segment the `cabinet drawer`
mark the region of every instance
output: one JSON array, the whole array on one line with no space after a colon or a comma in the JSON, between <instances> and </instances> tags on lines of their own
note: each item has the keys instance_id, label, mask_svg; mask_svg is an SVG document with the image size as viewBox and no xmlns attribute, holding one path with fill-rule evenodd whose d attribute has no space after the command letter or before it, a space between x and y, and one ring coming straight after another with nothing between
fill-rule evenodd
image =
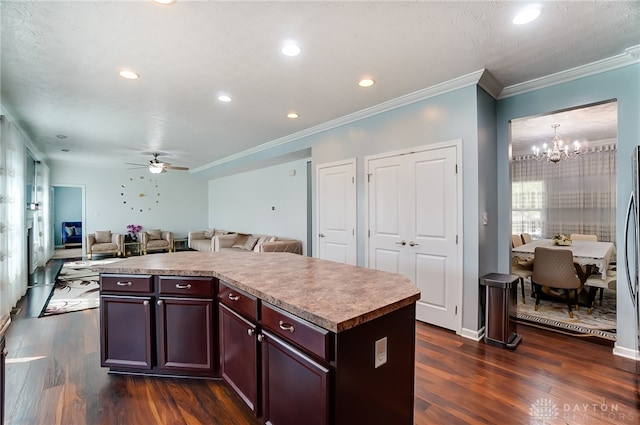
<instances>
[{"instance_id":1,"label":"cabinet drawer","mask_svg":"<svg viewBox=\"0 0 640 425\"><path fill-rule=\"evenodd\" d=\"M284 311L263 301L261 309L262 325L267 328L279 336L296 344L304 350L316 355L325 360L329 361L330 345L330 332L311 323Z\"/></svg>"},{"instance_id":2,"label":"cabinet drawer","mask_svg":"<svg viewBox=\"0 0 640 425\"><path fill-rule=\"evenodd\" d=\"M188 297L194 297L213 298L215 293L214 279L207 277L189 277L167 276L158 277L160 295L176 295Z\"/></svg>"},{"instance_id":3,"label":"cabinet drawer","mask_svg":"<svg viewBox=\"0 0 640 425\"><path fill-rule=\"evenodd\" d=\"M153 292L153 280L151 275L130 275L108 274L102 274L100 277L100 282L101 292L120 293L149 293Z\"/></svg>"},{"instance_id":4,"label":"cabinet drawer","mask_svg":"<svg viewBox=\"0 0 640 425\"><path fill-rule=\"evenodd\" d=\"M219 301L226 305L236 312L248 319L254 322L258 320L258 305L257 298L233 287L221 281L218 296Z\"/></svg>"}]
</instances>

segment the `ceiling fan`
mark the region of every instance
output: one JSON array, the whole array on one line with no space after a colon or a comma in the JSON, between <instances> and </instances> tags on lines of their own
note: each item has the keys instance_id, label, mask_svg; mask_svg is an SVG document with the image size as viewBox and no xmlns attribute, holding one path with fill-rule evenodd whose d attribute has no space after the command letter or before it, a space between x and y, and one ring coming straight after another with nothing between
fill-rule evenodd
<instances>
[{"instance_id":1,"label":"ceiling fan","mask_svg":"<svg viewBox=\"0 0 640 425\"><path fill-rule=\"evenodd\" d=\"M162 161L157 158L160 156L167 155L166 153L158 152L152 152L153 158L147 164L127 163L124 164L128 165L132 165L137 166L136 169L141 167L146 168L153 174L165 173L169 170L180 170L184 171L190 169L187 167L179 166L175 166L170 163Z\"/></svg>"}]
</instances>

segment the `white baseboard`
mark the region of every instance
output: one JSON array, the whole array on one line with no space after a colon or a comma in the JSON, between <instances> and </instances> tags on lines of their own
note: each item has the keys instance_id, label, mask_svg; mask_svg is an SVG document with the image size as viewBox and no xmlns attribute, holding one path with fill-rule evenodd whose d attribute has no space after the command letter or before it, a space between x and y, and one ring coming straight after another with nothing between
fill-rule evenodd
<instances>
[{"instance_id":1,"label":"white baseboard","mask_svg":"<svg viewBox=\"0 0 640 425\"><path fill-rule=\"evenodd\" d=\"M463 328L460 334L462 337L473 340L478 341L482 340L484 336L485 332L485 328L484 325L481 329L477 330L475 330Z\"/></svg>"},{"instance_id":2,"label":"white baseboard","mask_svg":"<svg viewBox=\"0 0 640 425\"><path fill-rule=\"evenodd\" d=\"M636 350L629 348L617 346L617 341L614 345L613 354L622 357L627 358L633 360L635 360L639 358L638 356L639 354Z\"/></svg>"}]
</instances>

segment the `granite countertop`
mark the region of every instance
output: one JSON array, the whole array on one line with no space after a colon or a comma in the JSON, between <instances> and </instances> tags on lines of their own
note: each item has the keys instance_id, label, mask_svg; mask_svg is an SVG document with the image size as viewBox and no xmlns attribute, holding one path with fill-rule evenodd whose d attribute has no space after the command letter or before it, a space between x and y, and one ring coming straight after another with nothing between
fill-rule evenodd
<instances>
[{"instance_id":1,"label":"granite countertop","mask_svg":"<svg viewBox=\"0 0 640 425\"><path fill-rule=\"evenodd\" d=\"M1 315L0 318L0 337L4 336L6 332L11 321L10 315Z\"/></svg>"},{"instance_id":2,"label":"granite countertop","mask_svg":"<svg viewBox=\"0 0 640 425\"><path fill-rule=\"evenodd\" d=\"M237 288L333 332L341 332L411 304L420 298L420 291L409 279L401 275L333 262L290 253L222 252L207 252L189 251L138 256L107 264L94 265L92 270L103 273L167 275L172 276L212 276L229 283Z\"/></svg>"}]
</instances>

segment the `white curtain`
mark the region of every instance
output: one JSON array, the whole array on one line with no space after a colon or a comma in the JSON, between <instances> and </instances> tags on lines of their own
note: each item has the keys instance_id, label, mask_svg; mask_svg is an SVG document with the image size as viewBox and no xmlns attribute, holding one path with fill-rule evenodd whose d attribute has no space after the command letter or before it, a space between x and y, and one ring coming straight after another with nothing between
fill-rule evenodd
<instances>
[{"instance_id":1,"label":"white curtain","mask_svg":"<svg viewBox=\"0 0 640 425\"><path fill-rule=\"evenodd\" d=\"M515 158L511 165L512 181L512 230L514 234L526 232L544 238L550 238L556 234L595 234L599 241L615 242L616 228L615 213L616 204L617 144L610 144L590 149L575 158L554 163L537 160L531 156L523 156Z\"/></svg>"},{"instance_id":2,"label":"white curtain","mask_svg":"<svg viewBox=\"0 0 640 425\"><path fill-rule=\"evenodd\" d=\"M53 253L53 245L51 229L51 216L50 212L52 209L50 193L50 171L47 165L37 160L35 167L35 172L32 199L32 202L39 203L39 209L33 212L33 221L34 267L44 267L46 263Z\"/></svg>"},{"instance_id":3,"label":"white curtain","mask_svg":"<svg viewBox=\"0 0 640 425\"><path fill-rule=\"evenodd\" d=\"M26 234L25 210L26 206L25 190L26 186L25 172L26 158L26 146L24 137L16 126L8 121L5 116L0 122L0 258L0 314L6 315L26 291L28 279L27 271Z\"/></svg>"}]
</instances>

